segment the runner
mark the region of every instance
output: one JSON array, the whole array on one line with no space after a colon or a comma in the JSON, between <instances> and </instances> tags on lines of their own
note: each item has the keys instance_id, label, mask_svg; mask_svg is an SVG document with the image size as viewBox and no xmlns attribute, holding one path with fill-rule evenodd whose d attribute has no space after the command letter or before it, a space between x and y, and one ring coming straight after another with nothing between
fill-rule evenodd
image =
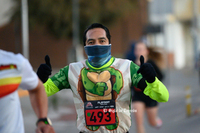
<instances>
[{"instance_id":1,"label":"runner","mask_svg":"<svg viewBox=\"0 0 200 133\"><path fill-rule=\"evenodd\" d=\"M133 109L137 110L137 113L134 113L136 124L137 129L137 133L145 133L144 120L144 113L146 112L149 124L153 127L158 128L160 128L162 125L162 121L158 116L158 103L157 101L152 99L148 96L146 95L140 90L134 87L133 86L132 93L133 94L132 101L133 102L132 105ZM156 76L161 82L164 76L160 68L162 68L157 65L161 62L163 62L161 53L156 51L156 49L152 47L147 47L145 43L143 42L137 42L135 45L134 53L135 53L136 60L133 61L138 65L140 65L140 56L143 55L145 59L144 63L145 62L146 62L150 63L153 66L155 70L157 75ZM156 60L155 58L159 59L159 63L154 61Z\"/></svg>"},{"instance_id":2,"label":"runner","mask_svg":"<svg viewBox=\"0 0 200 133\"><path fill-rule=\"evenodd\" d=\"M131 105L131 85L135 86L141 89L147 95L159 102L167 102L169 97L168 91L166 88L156 77L155 71L151 65L147 63L144 63L144 59L145 58L141 57L141 68L129 60L122 59L111 56L111 38L108 28L98 23L94 23L88 27L84 33L83 40L85 51L89 59L78 62L72 63L65 67L60 69L58 73L54 75L50 78L48 78L51 72L51 66L49 57L47 55L45 58L46 64L41 64L38 69L37 73L40 78L44 83L45 89L48 96L52 95L63 89L71 89L73 93L75 106L77 113L77 127L81 132L88 133L92 132L99 133L110 133L115 132L120 133L124 133L128 132L131 125L130 109Z\"/></svg>"},{"instance_id":3,"label":"runner","mask_svg":"<svg viewBox=\"0 0 200 133\"><path fill-rule=\"evenodd\" d=\"M44 87L42 83L38 78L35 72L33 71L31 66L27 59L26 59L20 54L13 54L15 53L5 51L0 49L0 133L24 133L24 127L22 114L21 110L20 103L17 91L18 87L22 88L23 89L28 90L32 107L34 110L38 118L36 133L54 133L54 130L50 123L51 122L47 119L48 105L47 97L45 93ZM32 123L35 125L36 121Z\"/></svg>"}]
</instances>

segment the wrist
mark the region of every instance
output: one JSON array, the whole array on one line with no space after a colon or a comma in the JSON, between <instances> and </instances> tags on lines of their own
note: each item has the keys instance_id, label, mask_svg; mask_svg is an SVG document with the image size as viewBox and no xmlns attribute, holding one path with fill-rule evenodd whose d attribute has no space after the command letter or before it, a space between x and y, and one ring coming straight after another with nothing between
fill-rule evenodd
<instances>
[{"instance_id":1,"label":"wrist","mask_svg":"<svg viewBox=\"0 0 200 133\"><path fill-rule=\"evenodd\" d=\"M43 123L47 125L52 125L52 124L51 120L47 117L45 118L39 118L36 123L36 125L37 127L39 123Z\"/></svg>"},{"instance_id":2,"label":"wrist","mask_svg":"<svg viewBox=\"0 0 200 133\"><path fill-rule=\"evenodd\" d=\"M151 77L146 79L148 83L153 83L154 82L156 77Z\"/></svg>"}]
</instances>

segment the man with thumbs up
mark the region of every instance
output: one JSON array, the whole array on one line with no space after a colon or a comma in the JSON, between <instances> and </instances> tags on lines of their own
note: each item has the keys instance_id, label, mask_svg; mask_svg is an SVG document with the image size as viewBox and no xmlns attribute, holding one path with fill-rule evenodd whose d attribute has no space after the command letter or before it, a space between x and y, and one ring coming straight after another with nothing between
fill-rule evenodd
<instances>
[{"instance_id":1,"label":"man with thumbs up","mask_svg":"<svg viewBox=\"0 0 200 133\"><path fill-rule=\"evenodd\" d=\"M80 133L89 133L93 132L98 133L109 133L113 132L122 133L128 133L131 125L130 109L131 101L131 86L135 86L141 89L145 94L159 102L167 102L169 97L168 91L164 85L157 79L153 68L150 64L144 63L143 57L141 57L141 67L137 66L136 64L129 60L122 59L111 56L111 37L108 28L103 25L98 23L94 23L85 30L83 38L84 48L87 55L88 59L79 62L71 63L63 68L57 73L50 78L51 70L50 58L47 55L45 58L45 64L41 64L37 72L38 75L43 82L45 87L45 90L48 96L52 95L63 89L71 89L73 93L74 99L77 115L77 127L80 131Z\"/></svg>"}]
</instances>

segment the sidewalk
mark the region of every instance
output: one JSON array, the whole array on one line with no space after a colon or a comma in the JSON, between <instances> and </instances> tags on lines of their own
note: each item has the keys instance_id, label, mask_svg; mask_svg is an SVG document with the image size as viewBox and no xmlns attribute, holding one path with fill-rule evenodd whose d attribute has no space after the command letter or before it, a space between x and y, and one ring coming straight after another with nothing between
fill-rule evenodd
<instances>
[{"instance_id":1,"label":"sidewalk","mask_svg":"<svg viewBox=\"0 0 200 133\"><path fill-rule=\"evenodd\" d=\"M159 109L158 113L160 117L163 121L163 126L158 130L153 128L148 125L147 121L145 121L145 126L147 133L200 133L200 129L199 125L200 121L200 114L193 114L189 117L187 117L186 112L186 97L185 99L186 92L185 90L186 86L190 86L191 90L191 99L192 113L194 113L194 111L200 107L200 99L199 94L200 96L200 90L198 78L198 74L196 70L191 70L183 69L183 70L176 71L178 70L172 70L168 71L164 83L168 89L169 91L169 101L166 103L160 103L159 105ZM136 131L131 129L132 133ZM131 126L134 127L134 124Z\"/></svg>"},{"instance_id":2,"label":"sidewalk","mask_svg":"<svg viewBox=\"0 0 200 133\"><path fill-rule=\"evenodd\" d=\"M169 102L165 103L159 103L159 115L163 121L163 125L160 130L156 130L149 126L145 117L145 127L148 132L146 133L188 133L190 132L195 133L199 133L200 131L199 125L200 121L200 115L197 114L188 118L186 117L185 108L185 87L190 86L192 93L192 111L196 110L200 105L200 91L198 79L198 75L197 71L193 70L171 70L166 72L166 77L164 83L167 87L169 91L170 97ZM79 132L76 127L76 113L73 101L73 95L71 90L63 90L53 96L49 97L49 116L53 123L53 127L54 127L57 133L77 133ZM35 127L36 117L31 109L30 102L28 97L22 97L21 102L23 113L25 125L25 129L26 133L34 133ZM135 133L135 124L134 119L132 114L132 125L129 133ZM56 96L58 100L56 102Z\"/></svg>"}]
</instances>

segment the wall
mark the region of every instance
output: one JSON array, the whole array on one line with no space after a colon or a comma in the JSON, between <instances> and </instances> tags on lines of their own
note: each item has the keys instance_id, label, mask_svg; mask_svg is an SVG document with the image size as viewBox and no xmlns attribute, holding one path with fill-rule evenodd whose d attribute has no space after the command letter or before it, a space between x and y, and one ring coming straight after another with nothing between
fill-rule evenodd
<instances>
[{"instance_id":1,"label":"wall","mask_svg":"<svg viewBox=\"0 0 200 133\"><path fill-rule=\"evenodd\" d=\"M30 44L29 48L30 52L30 61L34 68L38 68L38 66L42 63L44 63L44 58L47 53L49 55L51 59L52 67L57 68L64 67L67 63L67 53L70 48L71 48L72 44L72 40L68 39L58 39L51 35L51 34L39 27L34 28L36 29L30 30L29 37ZM146 17L144 14L142 19L142 16L140 10L143 10L143 13L146 13L147 8L145 7L148 6L144 3L143 5L138 8L135 9L135 12L130 13L130 15L125 18L120 18L115 24L108 26L106 26L110 29L111 37L112 51L112 55L116 56L117 57L123 57L124 53L129 49L130 42L133 40L138 40L140 37L142 33L143 26L145 22L144 17ZM10 23L0 28L0 48L6 50L11 51L16 53L20 52L21 53L22 52L21 41L21 31L20 24L14 23Z\"/></svg>"}]
</instances>

